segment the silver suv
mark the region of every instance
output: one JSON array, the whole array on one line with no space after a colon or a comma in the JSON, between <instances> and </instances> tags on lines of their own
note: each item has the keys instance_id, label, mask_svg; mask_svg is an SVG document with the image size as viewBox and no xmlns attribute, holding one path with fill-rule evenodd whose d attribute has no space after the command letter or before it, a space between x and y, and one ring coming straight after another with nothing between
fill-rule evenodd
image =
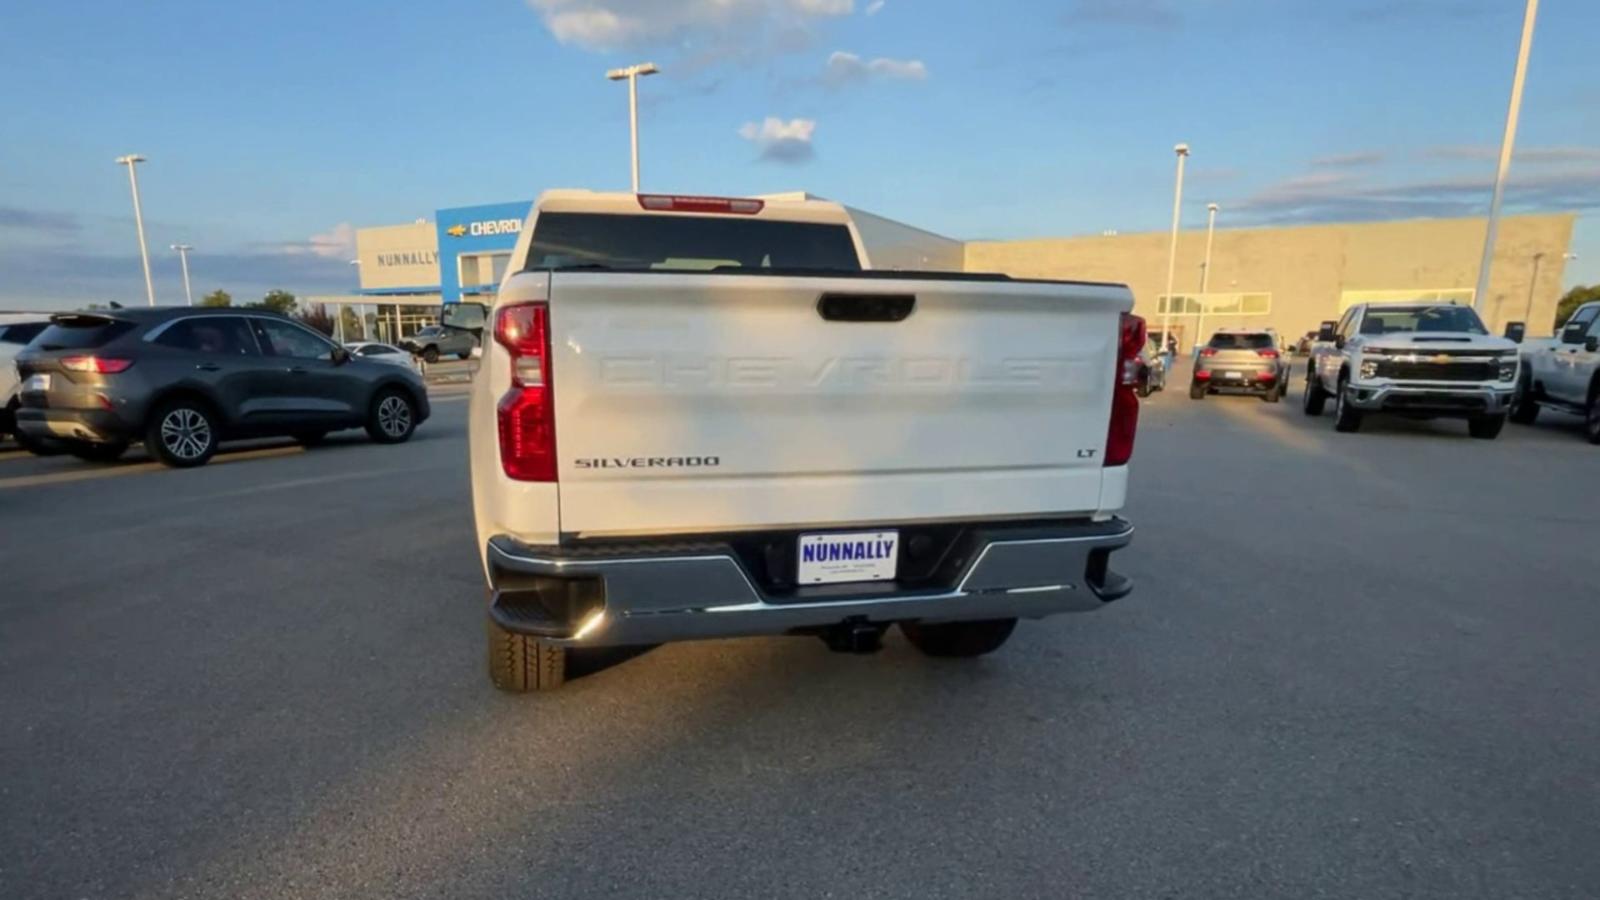
<instances>
[{"instance_id":1,"label":"silver suv","mask_svg":"<svg viewBox=\"0 0 1600 900\"><path fill-rule=\"evenodd\" d=\"M1275 335L1268 330L1221 330L1197 353L1190 389L1190 398L1198 400L1213 392L1236 392L1257 394L1266 402L1278 402L1286 392L1289 379L1289 362L1278 346Z\"/></svg>"}]
</instances>

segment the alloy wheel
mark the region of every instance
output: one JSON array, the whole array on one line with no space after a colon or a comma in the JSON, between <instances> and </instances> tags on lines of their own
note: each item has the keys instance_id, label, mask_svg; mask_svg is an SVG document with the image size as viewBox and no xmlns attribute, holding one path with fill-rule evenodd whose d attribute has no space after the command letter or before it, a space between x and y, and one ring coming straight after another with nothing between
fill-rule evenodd
<instances>
[{"instance_id":1,"label":"alloy wheel","mask_svg":"<svg viewBox=\"0 0 1600 900\"><path fill-rule=\"evenodd\" d=\"M383 399L378 408L378 421L380 429L390 438L398 438L406 434L410 429L412 416L410 406L400 397L392 395Z\"/></svg>"},{"instance_id":2,"label":"alloy wheel","mask_svg":"<svg viewBox=\"0 0 1600 900\"><path fill-rule=\"evenodd\" d=\"M174 457L187 461L198 459L204 455L210 447L213 437L209 422L202 414L190 408L180 407L169 411L161 422L160 435L164 446Z\"/></svg>"}]
</instances>

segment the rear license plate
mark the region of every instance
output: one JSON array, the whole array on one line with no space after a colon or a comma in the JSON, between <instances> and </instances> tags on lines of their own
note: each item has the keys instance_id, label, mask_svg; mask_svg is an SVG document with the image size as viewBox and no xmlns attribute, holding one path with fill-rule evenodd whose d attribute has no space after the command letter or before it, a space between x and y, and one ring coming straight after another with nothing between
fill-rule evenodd
<instances>
[{"instance_id":1,"label":"rear license plate","mask_svg":"<svg viewBox=\"0 0 1600 900\"><path fill-rule=\"evenodd\" d=\"M21 387L21 391L28 392L42 392L50 390L50 375L46 373L33 375L27 378L23 383Z\"/></svg>"},{"instance_id":2,"label":"rear license plate","mask_svg":"<svg viewBox=\"0 0 1600 900\"><path fill-rule=\"evenodd\" d=\"M1243 373L1236 371L1228 371L1224 373L1224 377L1230 380L1241 380L1243 377Z\"/></svg>"},{"instance_id":3,"label":"rear license plate","mask_svg":"<svg viewBox=\"0 0 1600 900\"><path fill-rule=\"evenodd\" d=\"M798 545L798 584L813 584L893 580L896 575L898 548L898 531L886 531L800 535Z\"/></svg>"}]
</instances>

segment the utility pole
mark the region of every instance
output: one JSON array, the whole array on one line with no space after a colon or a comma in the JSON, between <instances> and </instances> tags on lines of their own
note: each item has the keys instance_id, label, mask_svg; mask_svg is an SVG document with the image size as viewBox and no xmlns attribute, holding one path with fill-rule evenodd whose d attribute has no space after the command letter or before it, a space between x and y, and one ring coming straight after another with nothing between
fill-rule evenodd
<instances>
[{"instance_id":1,"label":"utility pole","mask_svg":"<svg viewBox=\"0 0 1600 900\"><path fill-rule=\"evenodd\" d=\"M659 69L652 63L647 62L623 68L609 70L605 75L610 81L627 80L629 90L630 141L631 145L631 172L632 190L636 195L640 190L640 177L637 103L637 78L658 73Z\"/></svg>"},{"instance_id":2,"label":"utility pole","mask_svg":"<svg viewBox=\"0 0 1600 900\"><path fill-rule=\"evenodd\" d=\"M1190 349L1196 348L1204 338L1204 326L1210 269L1211 265L1215 220L1220 206L1214 202L1208 204L1208 216L1207 239L1204 261L1202 270L1200 307L1193 341Z\"/></svg>"},{"instance_id":3,"label":"utility pole","mask_svg":"<svg viewBox=\"0 0 1600 900\"><path fill-rule=\"evenodd\" d=\"M193 249L192 245L182 244L174 244L169 246L179 254L183 277L184 288L187 305L192 307L193 303L187 255Z\"/></svg>"},{"instance_id":4,"label":"utility pole","mask_svg":"<svg viewBox=\"0 0 1600 900\"><path fill-rule=\"evenodd\" d=\"M1169 263L1166 280L1165 307L1162 318L1162 350L1164 353L1171 340L1170 320L1174 299L1172 295L1175 275L1175 259L1178 237L1181 208L1184 168L1185 161L1190 151L1187 143L1178 143L1174 148L1177 158L1176 180L1171 229L1171 238L1169 250Z\"/></svg>"}]
</instances>

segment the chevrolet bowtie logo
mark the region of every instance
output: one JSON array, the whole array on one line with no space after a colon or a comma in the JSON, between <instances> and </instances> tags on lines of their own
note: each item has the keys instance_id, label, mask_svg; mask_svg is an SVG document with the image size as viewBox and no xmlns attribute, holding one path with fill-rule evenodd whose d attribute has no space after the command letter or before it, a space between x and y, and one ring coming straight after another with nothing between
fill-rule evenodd
<instances>
[{"instance_id":1,"label":"chevrolet bowtie logo","mask_svg":"<svg viewBox=\"0 0 1600 900\"><path fill-rule=\"evenodd\" d=\"M1445 364L1451 362L1451 357L1446 354L1438 354L1432 357L1431 362L1438 364Z\"/></svg>"},{"instance_id":2,"label":"chevrolet bowtie logo","mask_svg":"<svg viewBox=\"0 0 1600 900\"><path fill-rule=\"evenodd\" d=\"M465 235L467 231L467 227L462 224L456 224L446 229L446 233L453 237L460 237Z\"/></svg>"}]
</instances>

